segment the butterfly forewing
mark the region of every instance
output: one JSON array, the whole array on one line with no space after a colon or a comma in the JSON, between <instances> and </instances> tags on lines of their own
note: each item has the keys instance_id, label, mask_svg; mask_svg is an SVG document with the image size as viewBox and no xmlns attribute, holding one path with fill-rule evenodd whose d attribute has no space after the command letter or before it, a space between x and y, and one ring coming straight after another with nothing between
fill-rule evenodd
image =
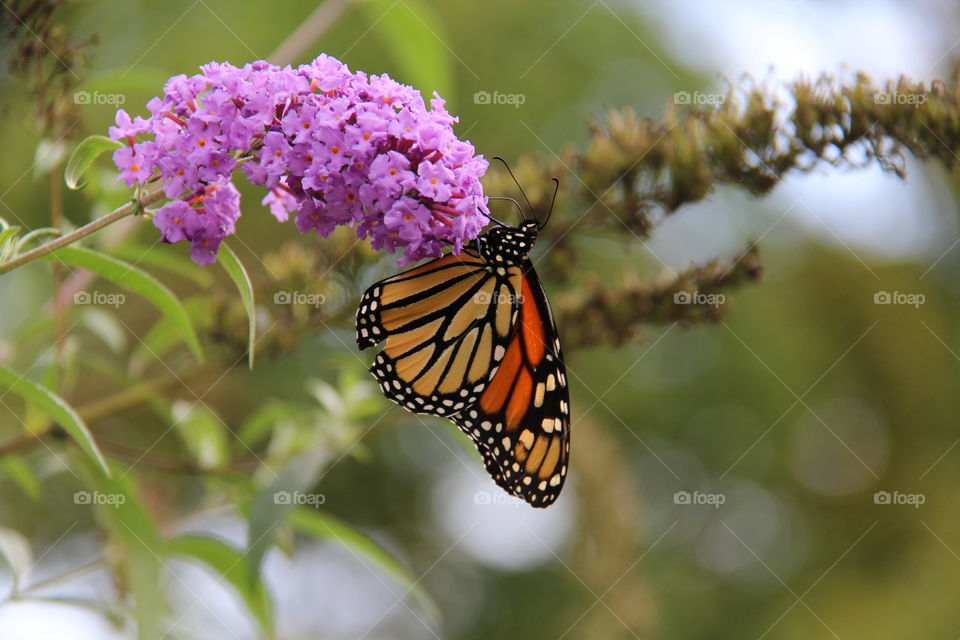
<instances>
[{"instance_id":1,"label":"butterfly forewing","mask_svg":"<svg viewBox=\"0 0 960 640\"><path fill-rule=\"evenodd\" d=\"M484 260L475 252L467 250L458 255L448 255L376 283L363 296L357 313L357 342L361 349L384 342L383 350L376 357L371 370L387 397L413 412L447 417L475 402L490 378L491 366L503 356L518 310L516 290L520 287L521 271L515 267L501 273L487 268Z\"/></svg>"}]
</instances>

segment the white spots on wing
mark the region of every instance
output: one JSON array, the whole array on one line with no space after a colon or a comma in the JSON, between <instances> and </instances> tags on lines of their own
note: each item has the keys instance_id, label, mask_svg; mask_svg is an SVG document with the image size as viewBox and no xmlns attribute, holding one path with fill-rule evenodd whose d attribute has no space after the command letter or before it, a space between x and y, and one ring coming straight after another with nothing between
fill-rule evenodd
<instances>
[{"instance_id":1,"label":"white spots on wing","mask_svg":"<svg viewBox=\"0 0 960 640\"><path fill-rule=\"evenodd\" d=\"M556 379L553 373L550 373L547 378L546 385L546 389L549 391L553 391L556 387Z\"/></svg>"},{"instance_id":2,"label":"white spots on wing","mask_svg":"<svg viewBox=\"0 0 960 640\"><path fill-rule=\"evenodd\" d=\"M543 404L545 392L545 384L541 382L537 384L534 397L534 406L538 408L542 406Z\"/></svg>"}]
</instances>

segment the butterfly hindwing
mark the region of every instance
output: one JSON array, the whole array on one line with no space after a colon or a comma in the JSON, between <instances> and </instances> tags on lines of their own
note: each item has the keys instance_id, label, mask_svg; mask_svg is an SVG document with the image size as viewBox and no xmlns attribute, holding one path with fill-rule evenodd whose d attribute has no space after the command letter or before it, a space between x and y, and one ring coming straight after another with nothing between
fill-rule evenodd
<instances>
[{"instance_id":1,"label":"butterfly hindwing","mask_svg":"<svg viewBox=\"0 0 960 640\"><path fill-rule=\"evenodd\" d=\"M488 383L491 369L504 354L519 307L516 292L520 285L521 272L518 266L499 271L489 269L484 259L473 250L468 249L458 255L450 254L376 283L363 296L357 314L357 342L361 349L385 343L370 369L386 396L412 412L448 417L475 402Z\"/></svg>"},{"instance_id":2,"label":"butterfly hindwing","mask_svg":"<svg viewBox=\"0 0 960 640\"><path fill-rule=\"evenodd\" d=\"M538 507L546 507L554 502L562 489L567 470L570 442L569 396L564 365L555 323L542 287L531 264L526 260L521 289L520 310L506 352L489 384L476 402L451 418L473 440L483 456L486 468L500 487Z\"/></svg>"}]
</instances>

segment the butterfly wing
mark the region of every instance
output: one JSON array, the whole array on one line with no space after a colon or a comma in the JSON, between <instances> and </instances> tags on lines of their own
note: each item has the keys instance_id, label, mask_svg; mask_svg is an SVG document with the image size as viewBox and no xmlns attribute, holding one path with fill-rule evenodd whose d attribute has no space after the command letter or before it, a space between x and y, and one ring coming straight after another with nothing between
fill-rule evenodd
<instances>
[{"instance_id":1,"label":"butterfly wing","mask_svg":"<svg viewBox=\"0 0 960 640\"><path fill-rule=\"evenodd\" d=\"M471 248L460 253L447 255L373 284L362 297L357 314L357 341L361 350L385 342L370 369L387 397L412 412L448 417L474 403L487 385L493 368L504 355L519 308L518 297L522 274L519 267L491 269L484 258Z\"/></svg>"},{"instance_id":2,"label":"butterfly wing","mask_svg":"<svg viewBox=\"0 0 960 640\"><path fill-rule=\"evenodd\" d=\"M473 440L483 456L486 468L499 486L536 507L547 507L555 501L563 486L567 470L570 442L569 394L564 363L555 322L545 294L531 263L526 260L520 290L520 309L504 356L477 402L450 418Z\"/></svg>"}]
</instances>

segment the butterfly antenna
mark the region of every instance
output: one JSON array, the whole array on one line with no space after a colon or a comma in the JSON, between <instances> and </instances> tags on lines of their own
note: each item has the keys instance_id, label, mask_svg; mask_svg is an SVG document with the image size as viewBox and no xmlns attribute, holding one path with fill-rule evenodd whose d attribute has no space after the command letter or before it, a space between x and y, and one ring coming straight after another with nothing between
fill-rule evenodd
<instances>
[{"instance_id":1,"label":"butterfly antenna","mask_svg":"<svg viewBox=\"0 0 960 640\"><path fill-rule=\"evenodd\" d=\"M543 223L538 227L541 229L545 227L551 216L554 208L555 203L559 188L559 179L553 176L552 180L555 184L555 188L554 193L552 197L550 206L546 217Z\"/></svg>"},{"instance_id":2,"label":"butterfly antenna","mask_svg":"<svg viewBox=\"0 0 960 640\"><path fill-rule=\"evenodd\" d=\"M511 197L505 196L488 196L488 200L507 200L513 202L521 213L525 220L527 218L524 214L522 206L517 200ZM502 226L510 226L501 222L492 216L488 215L490 219L498 223Z\"/></svg>"},{"instance_id":3,"label":"butterfly antenna","mask_svg":"<svg viewBox=\"0 0 960 640\"><path fill-rule=\"evenodd\" d=\"M531 214L535 219L533 208L522 187L507 163L501 156L494 156L494 159L502 163L517 186ZM529 219L521 207L521 212L525 221Z\"/></svg>"}]
</instances>

